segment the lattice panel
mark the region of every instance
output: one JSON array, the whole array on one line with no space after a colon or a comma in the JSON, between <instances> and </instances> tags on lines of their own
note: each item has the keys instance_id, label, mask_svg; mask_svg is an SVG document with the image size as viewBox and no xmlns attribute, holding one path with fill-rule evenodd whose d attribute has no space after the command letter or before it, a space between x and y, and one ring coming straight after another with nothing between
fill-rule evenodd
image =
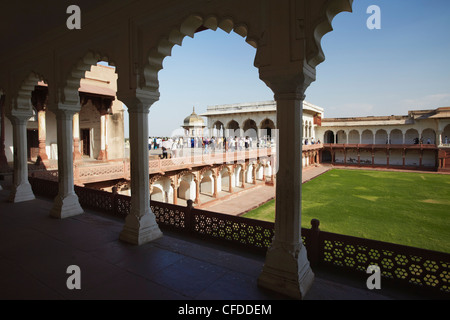
<instances>
[{"instance_id":1,"label":"lattice panel","mask_svg":"<svg viewBox=\"0 0 450 320\"><path fill-rule=\"evenodd\" d=\"M155 215L157 223L162 226L167 226L172 227L178 229L185 229L186 225L185 221L186 217L184 210L186 210L186 207L182 207L170 206L164 203L162 205L158 202L154 201L150 201L150 206L152 211Z\"/></svg>"},{"instance_id":2,"label":"lattice panel","mask_svg":"<svg viewBox=\"0 0 450 320\"><path fill-rule=\"evenodd\" d=\"M102 212L109 213L114 212L114 203L113 198L114 198L113 194L103 191L96 190L80 187L75 187L75 191L78 197L80 204L87 207L102 211Z\"/></svg>"},{"instance_id":3,"label":"lattice panel","mask_svg":"<svg viewBox=\"0 0 450 320\"><path fill-rule=\"evenodd\" d=\"M29 177L29 182L32 187L33 193L40 196L52 198L56 197L58 193L58 182L47 180Z\"/></svg>"},{"instance_id":4,"label":"lattice panel","mask_svg":"<svg viewBox=\"0 0 450 320\"><path fill-rule=\"evenodd\" d=\"M419 255L421 254L411 254L404 251L398 252L391 250L372 248L366 245L362 245L333 240L324 240L323 245L323 262L327 264L353 269L360 271L365 272L370 265L375 265L379 266L383 277L394 280L398 280L419 286L433 288L450 294L450 262L439 259Z\"/></svg>"},{"instance_id":5,"label":"lattice panel","mask_svg":"<svg viewBox=\"0 0 450 320\"><path fill-rule=\"evenodd\" d=\"M235 221L224 218L216 217L203 214L195 214L194 218L195 224L193 228L196 233L235 242L242 244L260 248L266 248L270 246L274 233L272 228L266 228L260 225L252 224L250 219L240 219L240 221Z\"/></svg>"},{"instance_id":6,"label":"lattice panel","mask_svg":"<svg viewBox=\"0 0 450 320\"><path fill-rule=\"evenodd\" d=\"M115 174L123 174L124 170L124 167L122 163L120 164L95 166L83 167L79 167L79 177L82 178L86 177L99 176Z\"/></svg>"},{"instance_id":7,"label":"lattice panel","mask_svg":"<svg viewBox=\"0 0 450 320\"><path fill-rule=\"evenodd\" d=\"M115 195L115 205L116 203L115 209L115 213L121 217L126 218L126 216L130 213L131 203L131 198L128 196L119 195Z\"/></svg>"}]
</instances>

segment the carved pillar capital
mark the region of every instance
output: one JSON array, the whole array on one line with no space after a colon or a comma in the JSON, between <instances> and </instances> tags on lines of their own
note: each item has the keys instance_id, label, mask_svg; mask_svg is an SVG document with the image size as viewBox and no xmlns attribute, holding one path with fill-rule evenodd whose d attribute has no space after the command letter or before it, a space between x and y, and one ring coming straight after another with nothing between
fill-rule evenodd
<instances>
[{"instance_id":1,"label":"carved pillar capital","mask_svg":"<svg viewBox=\"0 0 450 320\"><path fill-rule=\"evenodd\" d=\"M135 94L122 97L118 98L127 106L129 113L148 113L150 108L155 102L159 100L160 95L159 92L155 91L152 92L144 90L136 90Z\"/></svg>"},{"instance_id":2,"label":"carved pillar capital","mask_svg":"<svg viewBox=\"0 0 450 320\"><path fill-rule=\"evenodd\" d=\"M293 63L287 67L285 66L273 66L266 68L261 68L259 73L260 75L260 79L266 83L269 88L274 92L274 97L276 101L285 100L305 100L305 91L315 79L315 69L310 67L305 63Z\"/></svg>"}]
</instances>

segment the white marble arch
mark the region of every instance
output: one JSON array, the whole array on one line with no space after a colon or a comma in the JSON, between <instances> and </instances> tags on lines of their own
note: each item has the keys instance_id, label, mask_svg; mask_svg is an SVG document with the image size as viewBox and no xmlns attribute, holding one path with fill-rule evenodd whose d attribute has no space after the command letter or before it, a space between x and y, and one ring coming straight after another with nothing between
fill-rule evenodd
<instances>
[{"instance_id":1,"label":"white marble arch","mask_svg":"<svg viewBox=\"0 0 450 320\"><path fill-rule=\"evenodd\" d=\"M375 133L375 144L388 144L388 134L386 130L384 129L378 129Z\"/></svg>"},{"instance_id":2,"label":"white marble arch","mask_svg":"<svg viewBox=\"0 0 450 320\"><path fill-rule=\"evenodd\" d=\"M390 144L403 144L404 142L404 136L402 130L398 129L392 129L390 132L390 136L389 141L390 139Z\"/></svg>"},{"instance_id":3,"label":"white marble arch","mask_svg":"<svg viewBox=\"0 0 450 320\"><path fill-rule=\"evenodd\" d=\"M234 182L234 176L231 172L231 170L228 166L224 166L219 172L219 177L217 185L218 191L218 192L223 191L231 192Z\"/></svg>"},{"instance_id":4,"label":"white marble arch","mask_svg":"<svg viewBox=\"0 0 450 320\"><path fill-rule=\"evenodd\" d=\"M200 193L212 196L214 194L214 190L215 178L213 171L210 169L205 171L201 174L200 179L199 189Z\"/></svg>"},{"instance_id":5,"label":"white marble arch","mask_svg":"<svg viewBox=\"0 0 450 320\"><path fill-rule=\"evenodd\" d=\"M178 188L177 192L178 198L186 200L193 200L193 202L196 198L196 181L197 181L195 176L193 173L189 173L184 175L178 179Z\"/></svg>"},{"instance_id":6,"label":"white marble arch","mask_svg":"<svg viewBox=\"0 0 450 320\"><path fill-rule=\"evenodd\" d=\"M374 140L374 136L372 130L368 129L365 129L361 134L361 144L373 144Z\"/></svg>"},{"instance_id":7,"label":"white marble arch","mask_svg":"<svg viewBox=\"0 0 450 320\"><path fill-rule=\"evenodd\" d=\"M409 128L411 129L406 130L405 135L405 144L414 144L414 139L419 139L420 137L418 130L414 128Z\"/></svg>"},{"instance_id":8,"label":"white marble arch","mask_svg":"<svg viewBox=\"0 0 450 320\"><path fill-rule=\"evenodd\" d=\"M301 175L300 132L302 106L306 89L316 79L316 67L325 59L321 45L321 38L332 29L332 21L338 13L352 10L352 0L259 1L253 0L243 1L187 1L138 0L128 3L112 1L108 10L94 6L83 12L83 32L75 32L64 27L55 29L44 21L41 28L31 28L16 19L21 13L18 6L4 17L4 24L10 26L18 40L15 47L11 43L0 52L0 69L5 71L0 74L0 87L12 89L7 95L15 96L18 88L17 79L24 79L23 72L39 69L51 77L50 83L56 84L50 98L57 107L59 161L60 161L60 198L54 202L64 211L68 203L64 201L73 195L72 148L71 118L77 111L79 81L90 66L101 60L114 61L119 71L118 86L118 97L128 108L130 125L131 191L131 208L120 236L121 240L138 245L150 242L162 236L150 207L148 156L148 123L149 107L159 100L159 72L163 67L164 59L169 56L174 45L181 45L185 36L193 37L196 32L205 28L236 32L248 43L257 49L254 64L258 69L260 79L270 87L276 100L280 139L279 152L294 157L280 157L277 175L282 184L277 184L277 215L275 223L275 236L258 283L262 287L277 291L298 299L303 298L313 283L314 278L301 237ZM193 189L194 178L185 175L180 182L190 184L184 191ZM23 44L19 42L26 37L30 40L25 50L15 51ZM39 4L28 3L29 12L39 11ZM299 29L297 21L302 21L306 24ZM69 204L77 204L78 200L74 197ZM114 28L104 24L113 23Z\"/></svg>"}]
</instances>

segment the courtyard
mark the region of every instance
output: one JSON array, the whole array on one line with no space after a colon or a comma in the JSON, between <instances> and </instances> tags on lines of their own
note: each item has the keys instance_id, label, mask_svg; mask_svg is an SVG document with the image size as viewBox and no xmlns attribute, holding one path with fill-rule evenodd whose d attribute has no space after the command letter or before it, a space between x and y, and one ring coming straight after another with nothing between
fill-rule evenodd
<instances>
[{"instance_id":1,"label":"courtyard","mask_svg":"<svg viewBox=\"0 0 450 320\"><path fill-rule=\"evenodd\" d=\"M448 217L450 202L450 176L444 174L371 170L333 169L321 175L302 185L302 227L309 228L311 219L318 219L320 223L320 229L324 231L399 244L431 250L450 253L450 227ZM274 221L275 213L275 200L271 200L258 208L246 213L244 217L270 221Z\"/></svg>"}]
</instances>

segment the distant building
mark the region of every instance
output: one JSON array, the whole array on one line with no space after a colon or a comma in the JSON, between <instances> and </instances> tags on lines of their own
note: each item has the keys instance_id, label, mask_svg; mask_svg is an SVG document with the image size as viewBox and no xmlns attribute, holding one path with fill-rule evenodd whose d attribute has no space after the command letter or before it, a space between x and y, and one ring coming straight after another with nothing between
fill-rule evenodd
<instances>
[{"instance_id":1,"label":"distant building","mask_svg":"<svg viewBox=\"0 0 450 320\"><path fill-rule=\"evenodd\" d=\"M234 104L211 106L207 107L207 112L201 115L208 119L208 130L210 136L249 136L261 138L274 136L274 131L277 127L276 104L274 101ZM317 106L305 101L303 105L303 137L310 140L315 138L315 128L320 124L320 120L323 116L323 109Z\"/></svg>"},{"instance_id":2,"label":"distant building","mask_svg":"<svg viewBox=\"0 0 450 320\"><path fill-rule=\"evenodd\" d=\"M184 119L183 126L182 126L185 131L185 136L192 137L202 137L204 134L204 128L206 127L204 119L200 116L195 113L195 106L192 113L189 116Z\"/></svg>"},{"instance_id":3,"label":"distant building","mask_svg":"<svg viewBox=\"0 0 450 320\"><path fill-rule=\"evenodd\" d=\"M445 158L449 156L439 151L450 146L450 107L444 107L428 110L419 110L409 111L408 115L396 116L379 116L336 118L324 118L324 109L305 101L303 105L302 132L302 144L307 145L321 142L325 146L321 151L320 162L329 162L334 164L382 166L402 168L430 169L447 167ZM276 105L274 101L221 105L207 107L207 112L201 115L208 119L207 126L207 135L221 137L248 136L260 138L274 138L277 127L277 118Z\"/></svg>"},{"instance_id":4,"label":"distant building","mask_svg":"<svg viewBox=\"0 0 450 320\"><path fill-rule=\"evenodd\" d=\"M324 143L351 144L433 144L440 145L445 145L445 136L450 136L450 107L444 107L431 110L417 110L409 111L408 115L398 116L379 116L340 118L327 118L323 119L322 124L317 131L317 135L322 137Z\"/></svg>"},{"instance_id":5,"label":"distant building","mask_svg":"<svg viewBox=\"0 0 450 320\"><path fill-rule=\"evenodd\" d=\"M425 169L444 168L449 165L445 163L449 151L442 151L450 146L448 140L450 133L450 107L442 107L437 109L408 111L408 115L398 116L378 116L342 118L326 118L322 120L322 125L318 127L316 134L324 142L325 147L322 153L321 161L336 164L351 164L392 167Z\"/></svg>"}]
</instances>

